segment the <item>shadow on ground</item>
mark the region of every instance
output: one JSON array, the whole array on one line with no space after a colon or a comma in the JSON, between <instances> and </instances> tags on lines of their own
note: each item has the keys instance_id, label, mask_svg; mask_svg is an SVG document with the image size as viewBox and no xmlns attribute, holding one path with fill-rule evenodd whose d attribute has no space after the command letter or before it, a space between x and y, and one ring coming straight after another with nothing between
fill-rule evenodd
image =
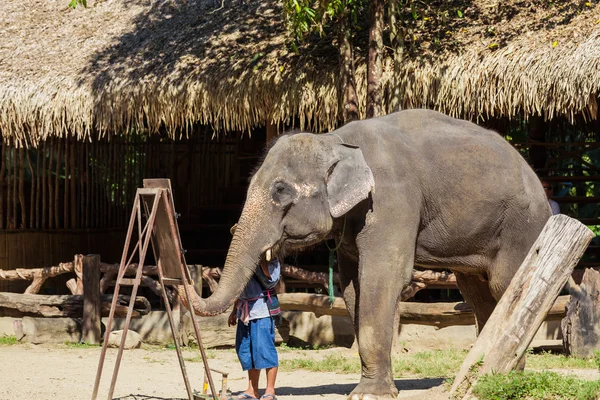
<instances>
[{"instance_id":1,"label":"shadow on ground","mask_svg":"<svg viewBox=\"0 0 600 400\"><path fill-rule=\"evenodd\" d=\"M342 384L328 384L303 387L291 387L287 386L279 387L276 390L278 395L284 396L285 395L316 395L339 394L343 395L348 394L354 389L357 383L346 383ZM399 391L408 390L427 390L440 385L444 382L444 378L424 378L420 379L398 379L394 381Z\"/></svg>"}]
</instances>

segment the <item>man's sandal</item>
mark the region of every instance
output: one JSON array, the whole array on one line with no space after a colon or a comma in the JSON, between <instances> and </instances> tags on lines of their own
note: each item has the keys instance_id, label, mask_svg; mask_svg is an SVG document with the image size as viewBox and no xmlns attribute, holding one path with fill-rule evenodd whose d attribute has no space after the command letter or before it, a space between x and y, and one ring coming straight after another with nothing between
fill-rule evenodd
<instances>
[{"instance_id":1,"label":"man's sandal","mask_svg":"<svg viewBox=\"0 0 600 400\"><path fill-rule=\"evenodd\" d=\"M277 397L275 395L271 394L263 394L265 395L261 396L260 400L277 400Z\"/></svg>"},{"instance_id":2,"label":"man's sandal","mask_svg":"<svg viewBox=\"0 0 600 400\"><path fill-rule=\"evenodd\" d=\"M258 399L247 393L243 392L234 397L234 398L238 400L258 400Z\"/></svg>"}]
</instances>

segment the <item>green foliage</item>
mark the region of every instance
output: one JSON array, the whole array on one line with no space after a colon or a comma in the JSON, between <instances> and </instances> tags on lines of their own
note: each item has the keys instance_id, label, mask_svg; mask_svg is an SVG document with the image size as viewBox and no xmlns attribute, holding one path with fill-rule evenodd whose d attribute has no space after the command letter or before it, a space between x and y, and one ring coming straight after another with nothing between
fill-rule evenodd
<instances>
[{"instance_id":1,"label":"green foliage","mask_svg":"<svg viewBox=\"0 0 600 400\"><path fill-rule=\"evenodd\" d=\"M289 32L291 33L296 40L300 41L307 37L310 33L318 33L323 35L327 27L338 22L341 15L348 15L356 28L359 14L365 10L368 5L367 0L326 0L321 2L313 0L284 0L283 4L284 8L284 14Z\"/></svg>"},{"instance_id":2,"label":"green foliage","mask_svg":"<svg viewBox=\"0 0 600 400\"><path fill-rule=\"evenodd\" d=\"M513 372L506 375L486 375L480 378L473 392L480 400L510 400L515 399L546 400L571 399L584 400L593 400L600 396L600 381L591 381L581 380L571 376L564 376L551 372Z\"/></svg>"},{"instance_id":3,"label":"green foliage","mask_svg":"<svg viewBox=\"0 0 600 400\"><path fill-rule=\"evenodd\" d=\"M458 371L463 360L467 353L465 351L453 350L446 350L442 351L431 351L419 352L412 354L405 354L393 357L392 362L393 373L395 377L409 376L430 377L438 377L449 376ZM315 372L359 373L361 369L360 360L358 354L353 357L346 356L338 354L329 354L323 359L299 358L291 360L280 360L280 367L284 370L288 370L303 369Z\"/></svg>"},{"instance_id":4,"label":"green foliage","mask_svg":"<svg viewBox=\"0 0 600 400\"><path fill-rule=\"evenodd\" d=\"M593 360L599 371L600 371L600 350L596 350L595 352L594 350L594 356Z\"/></svg>"},{"instance_id":5,"label":"green foliage","mask_svg":"<svg viewBox=\"0 0 600 400\"><path fill-rule=\"evenodd\" d=\"M582 359L583 358L570 357L560 354L555 354L544 352L539 354L527 355L527 363L526 361L527 368L538 370L557 368L560 369L586 369L595 368L594 360Z\"/></svg>"},{"instance_id":6,"label":"green foliage","mask_svg":"<svg viewBox=\"0 0 600 400\"><path fill-rule=\"evenodd\" d=\"M361 369L360 359L358 357L348 357L338 354L330 354L321 360L317 360L306 358L285 359L280 361L280 367L282 370L291 371L301 369L317 372L355 373L359 373Z\"/></svg>"},{"instance_id":7,"label":"green foliage","mask_svg":"<svg viewBox=\"0 0 600 400\"><path fill-rule=\"evenodd\" d=\"M196 362L198 363L203 362L203 359L201 354L197 354L197 355L190 357L184 357L185 362L186 361L192 362ZM210 349L205 351L206 357L208 359L212 359L216 358L217 353L215 349Z\"/></svg>"},{"instance_id":8,"label":"green foliage","mask_svg":"<svg viewBox=\"0 0 600 400\"><path fill-rule=\"evenodd\" d=\"M395 377L408 376L431 377L443 377L455 374L459 369L468 352L452 349L451 350L429 351L419 352L412 354L408 354L393 357L392 363L393 371Z\"/></svg>"},{"instance_id":9,"label":"green foliage","mask_svg":"<svg viewBox=\"0 0 600 400\"><path fill-rule=\"evenodd\" d=\"M0 345L14 345L18 343L16 336L3 334L0 338Z\"/></svg>"},{"instance_id":10,"label":"green foliage","mask_svg":"<svg viewBox=\"0 0 600 400\"><path fill-rule=\"evenodd\" d=\"M99 344L90 344L82 342L70 342L66 341L65 343L64 341L64 345L70 348L83 348L81 349L90 348L96 348L102 346Z\"/></svg>"},{"instance_id":11,"label":"green foliage","mask_svg":"<svg viewBox=\"0 0 600 400\"><path fill-rule=\"evenodd\" d=\"M87 7L87 0L71 0L69 4L67 5L71 8L75 9L77 6L78 5L82 5L83 7Z\"/></svg>"}]
</instances>

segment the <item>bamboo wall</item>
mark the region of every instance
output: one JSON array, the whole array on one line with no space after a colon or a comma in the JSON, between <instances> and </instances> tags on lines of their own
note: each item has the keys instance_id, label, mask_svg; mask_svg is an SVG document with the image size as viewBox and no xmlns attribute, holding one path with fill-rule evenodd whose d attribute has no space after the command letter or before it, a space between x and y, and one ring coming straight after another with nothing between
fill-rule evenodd
<instances>
[{"instance_id":1,"label":"bamboo wall","mask_svg":"<svg viewBox=\"0 0 600 400\"><path fill-rule=\"evenodd\" d=\"M177 212L181 214L180 225L194 222L194 214L206 215L206 208L227 202L232 189L245 193L247 172L240 173L240 159L256 159L257 144L247 136L235 135L217 138L207 128L195 132L189 138L175 141L161 136L114 136L107 140L80 142L72 139L56 138L45 141L37 148L18 148L8 143L0 144L0 269L45 267L72 260L75 253L99 253L104 261L117 263L120 259L125 233L136 189L141 186L144 178L171 178ZM0 282L0 291L23 291L24 284ZM55 279L56 284L49 282L43 287L51 291L62 291L65 283Z\"/></svg>"},{"instance_id":2,"label":"bamboo wall","mask_svg":"<svg viewBox=\"0 0 600 400\"><path fill-rule=\"evenodd\" d=\"M47 229L102 229L124 227L127 222L136 188L140 187L144 178L171 178L179 213L190 214L195 207L219 204L227 194L223 189L239 186L239 169L237 165L240 137L213 139L211 132L202 132L186 140L173 141L159 137L112 137L110 141L78 142L72 139L50 139L35 149L17 148L8 144L1 144L0 167L0 230Z\"/></svg>"}]
</instances>

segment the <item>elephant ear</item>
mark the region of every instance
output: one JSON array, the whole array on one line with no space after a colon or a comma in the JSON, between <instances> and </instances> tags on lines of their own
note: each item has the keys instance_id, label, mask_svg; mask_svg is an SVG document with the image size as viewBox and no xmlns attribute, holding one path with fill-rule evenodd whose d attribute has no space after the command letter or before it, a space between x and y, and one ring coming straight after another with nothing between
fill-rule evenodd
<instances>
[{"instance_id":1,"label":"elephant ear","mask_svg":"<svg viewBox=\"0 0 600 400\"><path fill-rule=\"evenodd\" d=\"M365 160L362 152L357 146L345 144L338 144L335 149L336 157L334 163L329 167L327 179L327 188L329 208L331 215L335 218L339 217L347 212L360 202L368 197L369 193L374 189L374 180L372 172Z\"/></svg>"}]
</instances>

